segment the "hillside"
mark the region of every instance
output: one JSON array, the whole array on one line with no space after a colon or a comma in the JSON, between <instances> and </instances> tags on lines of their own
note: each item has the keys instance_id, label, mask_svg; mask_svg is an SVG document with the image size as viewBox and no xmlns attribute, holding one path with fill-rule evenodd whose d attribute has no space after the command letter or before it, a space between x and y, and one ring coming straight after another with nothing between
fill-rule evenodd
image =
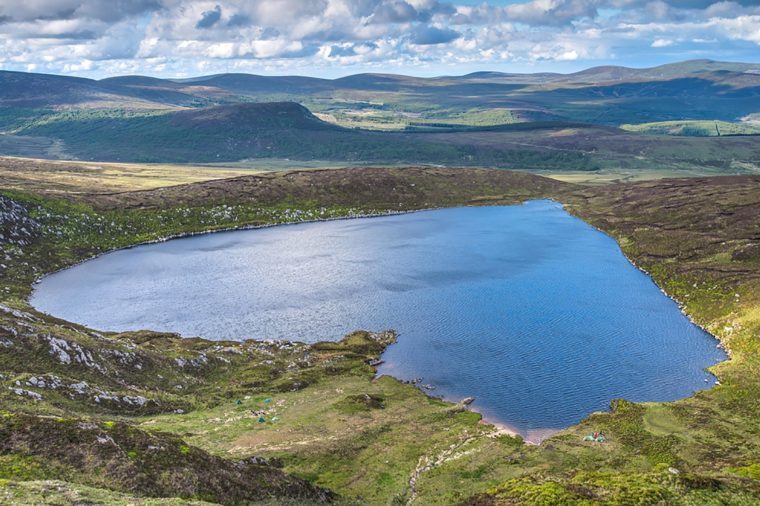
<instances>
[{"instance_id":1,"label":"hillside","mask_svg":"<svg viewBox=\"0 0 760 506\"><path fill-rule=\"evenodd\" d=\"M179 105L191 105L199 102L199 98L177 91L163 81L156 79L161 85L133 87L110 83L109 80L97 81L89 79L52 75L34 74L6 71L0 71L0 106L28 109L41 108L78 107L108 107L134 109L157 109L172 108Z\"/></svg>"},{"instance_id":2,"label":"hillside","mask_svg":"<svg viewBox=\"0 0 760 506\"><path fill-rule=\"evenodd\" d=\"M735 121L747 114L760 110L760 65L694 60L646 69L618 67L597 67L571 74L507 74L495 72L480 72L466 75L423 78L384 74L359 74L331 80L296 76L263 76L244 74L224 74L173 80L139 76L114 77L98 81L71 77L0 71L0 104L9 107L41 108L86 107L131 109L204 106L247 101L296 101L318 112L347 114L357 121L359 116L377 121L390 116L402 121L412 115L417 121L467 112L507 108L528 122L537 116L615 125L622 123L662 121L674 119L712 119ZM645 106L639 118L630 117L638 105ZM649 103L654 97L658 108ZM600 106L606 115L600 115Z\"/></svg>"},{"instance_id":3,"label":"hillside","mask_svg":"<svg viewBox=\"0 0 760 506\"><path fill-rule=\"evenodd\" d=\"M0 500L12 494L29 504L50 489L100 498L100 503L128 503L133 496L243 504L251 501L307 504L336 497L367 504L405 503L415 497L432 504L661 504L755 504L760 498L757 475L758 378L758 222L760 178L751 176L681 179L586 188L508 171L417 168L407 169L362 169L268 174L133 192L79 191L63 200L43 191L35 194L4 190L0 203L4 260L0 278L0 397L6 410L0 418ZM375 375L374 361L396 337L392 332L357 332L333 343L215 342L152 332L104 333L38 313L25 301L36 277L104 251L179 234L235 227L354 216L439 206L518 203L526 199L551 197L565 203L568 209L616 238L625 253L730 350L732 359L714 368L722 385L674 403L612 402L610 413L596 413L538 445L529 445L481 421L478 413L429 397L415 386ZM609 438L603 446L582 441L584 434L602 429ZM276 412L278 420L257 421L250 411Z\"/></svg>"},{"instance_id":4,"label":"hillside","mask_svg":"<svg viewBox=\"0 0 760 506\"><path fill-rule=\"evenodd\" d=\"M0 249L6 258L0 270L0 402L4 410L0 419L0 502L8 489L24 498L36 497L32 483L60 480L62 489L98 491L106 503L124 494L155 498L184 498L222 504L311 504L335 500L335 494L284 471L280 457L249 454L239 458L214 454L186 441L184 436L150 428L146 417L234 406L237 412L233 420L257 423L250 413L252 406L274 396L281 407L289 396L314 393L306 387L333 388L337 377L348 392L344 395L349 406L363 400L362 391L372 380L375 371L369 365L396 336L389 332L353 334L340 342L309 345L252 341L241 343L212 342L151 332L104 334L39 313L23 302L36 275L76 262L95 253L162 236L223 227L230 225L279 223L310 216L341 217L391 209L460 204L479 201L512 202L542 195L567 185L535 176L499 171L483 171L365 169L359 170L290 173L228 180L216 187L194 184L175 187L173 194L128 192L121 195L156 208L135 209L118 195L88 195L83 187L74 201L4 190L0 198ZM412 405L426 410L428 417L439 418L449 407L443 403L431 404L420 391L394 381L387 384ZM217 212L222 204L236 210L233 222ZM445 423L445 418L427 430L431 434ZM320 199L325 205L321 210L312 204ZM217 423L211 419L203 424L211 428ZM394 185L402 191L393 196Z\"/></svg>"},{"instance_id":5,"label":"hillside","mask_svg":"<svg viewBox=\"0 0 760 506\"><path fill-rule=\"evenodd\" d=\"M631 68L620 66L604 66L596 67L563 76L556 76L553 80L557 82L579 83L588 82L597 84L607 82L641 80L668 80L698 77L709 79L739 79L742 75L760 73L760 64L754 64L730 62L724 62L702 59L667 64L650 68Z\"/></svg>"},{"instance_id":6,"label":"hillside","mask_svg":"<svg viewBox=\"0 0 760 506\"><path fill-rule=\"evenodd\" d=\"M367 167L354 169L294 171L269 173L140 191L101 195L85 193L80 197L99 209L127 209L162 208L167 201L177 205L197 205L205 201L223 201L233 204L250 204L275 206L284 201L318 202L326 206L346 206L391 209L395 207L410 208L462 204L482 204L503 200L513 201L532 195L551 195L569 185L552 179L525 173L479 169L452 169L419 167L387 168Z\"/></svg>"},{"instance_id":7,"label":"hillside","mask_svg":"<svg viewBox=\"0 0 760 506\"><path fill-rule=\"evenodd\" d=\"M330 80L298 76L265 76L246 74L219 74L221 75L204 76L173 81L186 87L190 85L195 86L211 87L231 93L235 93L243 95L254 95L262 93L288 93L303 94L329 90L334 87Z\"/></svg>"},{"instance_id":8,"label":"hillside","mask_svg":"<svg viewBox=\"0 0 760 506\"><path fill-rule=\"evenodd\" d=\"M706 139L644 135L608 127L566 122L532 122L500 126L427 128L404 132L382 132L343 128L319 119L300 104L285 103L245 103L204 108L127 114L104 111L61 112L54 117L33 120L16 132L17 139L36 139L21 144L26 151L8 153L27 156L36 144L44 148L53 143L64 157L83 160L121 162L202 163L247 161L255 166L257 160L288 159L296 168L299 161L326 161L335 164L420 164L450 166L478 166L529 170L592 171L603 169L711 170L733 173L759 171L760 145L753 137L718 137ZM48 139L48 145L38 141Z\"/></svg>"},{"instance_id":9,"label":"hillside","mask_svg":"<svg viewBox=\"0 0 760 506\"><path fill-rule=\"evenodd\" d=\"M760 124L750 122L736 123L732 123L720 121L702 121L687 120L683 121L674 121L647 123L628 125L621 125L621 128L626 130L644 133L663 135L671 135L705 137L720 136L743 135L760 135Z\"/></svg>"},{"instance_id":10,"label":"hillside","mask_svg":"<svg viewBox=\"0 0 760 506\"><path fill-rule=\"evenodd\" d=\"M752 173L758 171L758 144L754 139L688 140L686 136L714 136L715 128L659 126L681 121L685 125L721 125L721 135L757 133L750 120L760 111L760 72L757 65L696 60L646 69L598 67L571 74L511 74L484 72L452 77L422 78L385 74L359 74L331 80L308 77L223 74L176 80L127 75L100 80L0 71L0 155L121 162L206 163L272 159L334 164L428 164L448 166L480 166L532 170L708 170L723 173Z\"/></svg>"},{"instance_id":11,"label":"hillside","mask_svg":"<svg viewBox=\"0 0 760 506\"><path fill-rule=\"evenodd\" d=\"M450 165L479 165L541 169L559 165L581 169L594 165L587 154L579 152L560 152L538 148L506 147L494 143L475 147L468 145L456 146L435 136L399 133L386 133L348 129L319 120L300 104L286 103L250 103L168 112L122 115L93 111L86 114L67 114L60 120L31 122L28 126L18 130L19 135L62 140L66 153L78 159L129 162L168 162L189 163L235 161L254 158L287 158L297 160L326 160L369 163L420 163Z\"/></svg>"}]
</instances>

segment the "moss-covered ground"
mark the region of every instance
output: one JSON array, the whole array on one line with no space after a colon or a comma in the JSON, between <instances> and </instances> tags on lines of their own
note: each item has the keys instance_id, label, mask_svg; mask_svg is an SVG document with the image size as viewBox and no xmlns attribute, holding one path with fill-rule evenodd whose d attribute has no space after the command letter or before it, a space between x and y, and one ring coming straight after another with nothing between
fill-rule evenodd
<instances>
[{"instance_id":1,"label":"moss-covered ground","mask_svg":"<svg viewBox=\"0 0 760 506\"><path fill-rule=\"evenodd\" d=\"M760 501L760 244L760 177L668 180L584 188L517 173L428 169L364 169L277 174L107 195L84 189L63 199L48 192L3 192L1 199L0 350L0 500L20 504L128 503L156 504L204 501L225 504L333 501L369 504L752 504ZM415 387L388 377L376 378L372 363L395 337L391 332L357 332L335 343L214 342L149 332L107 334L38 313L25 302L36 277L108 250L179 234L226 228L454 205L509 203L544 197L558 198L574 213L617 238L625 253L683 305L687 313L721 339L733 358L713 368L722 385L679 402L637 404L615 399L608 413L598 413L535 446L485 423L464 407L429 398ZM583 441L588 432L603 430L606 443Z\"/></svg>"}]
</instances>

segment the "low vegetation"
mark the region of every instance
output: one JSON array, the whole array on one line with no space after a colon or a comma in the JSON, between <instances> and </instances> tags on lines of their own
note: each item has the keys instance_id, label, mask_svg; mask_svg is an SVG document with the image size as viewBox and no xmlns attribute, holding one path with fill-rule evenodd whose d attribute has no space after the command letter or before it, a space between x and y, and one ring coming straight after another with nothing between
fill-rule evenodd
<instances>
[{"instance_id":1,"label":"low vegetation","mask_svg":"<svg viewBox=\"0 0 760 506\"><path fill-rule=\"evenodd\" d=\"M326 110L317 103L313 105L321 111L317 114L320 119L347 128L358 128L372 130L398 131L422 129L455 129L465 127L487 127L517 123L524 121L517 112L506 108L482 109L475 108L466 110L452 109L436 109L420 112L413 112L389 110L382 104L363 104L362 108L350 109L336 105Z\"/></svg>"},{"instance_id":2,"label":"low vegetation","mask_svg":"<svg viewBox=\"0 0 760 506\"><path fill-rule=\"evenodd\" d=\"M712 137L708 139L644 135L615 128L561 121L490 124L495 112L458 112L451 110L429 119L411 121L404 132L383 132L345 128L320 120L303 106L291 103L245 103L195 109L149 111L95 110L53 112L16 121L6 135L0 135L0 147L7 146L6 154L47 157L54 151L61 157L117 162L182 163L227 163L249 160L254 164L272 159L321 160L337 163L388 164L421 164L445 166L493 167L536 171L551 170L592 172L602 170L652 170L713 171L723 173L752 173L758 171L759 148L753 137Z\"/></svg>"},{"instance_id":3,"label":"low vegetation","mask_svg":"<svg viewBox=\"0 0 760 506\"><path fill-rule=\"evenodd\" d=\"M396 128L405 126L411 121L478 126L510 123L514 120L525 121L559 120L608 125L654 122L683 119L735 121L740 117L760 110L758 99L758 64L694 60L645 69L608 66L592 68L572 74L505 74L497 72L478 72L466 75L425 78L384 74L359 74L332 80L294 76L262 76L243 74L224 74L176 80L134 76L115 77L98 81L70 77L0 71L0 126L5 116L15 111L92 109L146 112L250 102L299 102L315 112L333 116L340 124L365 128Z\"/></svg>"},{"instance_id":4,"label":"low vegetation","mask_svg":"<svg viewBox=\"0 0 760 506\"><path fill-rule=\"evenodd\" d=\"M760 251L759 246L760 178L750 176L656 181L587 188L530 175L503 171L416 168L271 173L147 190L104 193L85 185L64 193L41 184L34 193L4 190L0 202L2 245L0 283L0 498L21 503L52 496L117 504L178 504L178 500L219 503L332 501L377 504L654 504L750 504L760 499L757 471L760 448ZM35 312L26 301L35 278L108 250L183 233L455 205L506 204L546 197L558 199L576 214L617 238L626 254L681 303L688 314L719 337L733 359L714 368L722 385L684 400L665 404L612 401L610 413L599 413L535 446L480 421L478 413L427 396L416 387L388 377L376 378L373 363L395 336L392 332L358 332L332 343L224 342L189 339L147 331L118 334L100 332ZM585 434L602 429L606 443L583 441Z\"/></svg>"},{"instance_id":5,"label":"low vegetation","mask_svg":"<svg viewBox=\"0 0 760 506\"><path fill-rule=\"evenodd\" d=\"M0 154L41 158L142 163L283 163L295 169L301 161L319 161L323 165L367 164L490 167L522 170L583 172L652 170L690 174L748 174L760 172L756 125L751 120L760 108L757 65L700 60L643 69L600 67L573 74L504 74L488 72L425 79L392 75L363 74L332 80L292 76L284 77L225 74L178 81L135 76L97 80L0 71Z\"/></svg>"},{"instance_id":6,"label":"low vegetation","mask_svg":"<svg viewBox=\"0 0 760 506\"><path fill-rule=\"evenodd\" d=\"M155 165L135 164L122 164L94 162L52 161L24 158L0 157L0 177L4 189L61 194L85 192L108 193L141 189L149 189L210 180L228 178L258 172L252 168L217 167L209 166L183 166L160 164Z\"/></svg>"},{"instance_id":7,"label":"low vegetation","mask_svg":"<svg viewBox=\"0 0 760 506\"><path fill-rule=\"evenodd\" d=\"M652 134L675 135L705 137L743 135L760 135L760 125L755 124L748 122L737 122L694 120L683 120L681 121L671 121L637 124L627 124L621 125L621 128L628 131Z\"/></svg>"},{"instance_id":8,"label":"low vegetation","mask_svg":"<svg viewBox=\"0 0 760 506\"><path fill-rule=\"evenodd\" d=\"M124 162L179 163L201 163L235 161L251 158L288 158L299 160L361 161L365 163L416 163L534 168L538 169L559 166L578 168L592 165L588 153L549 150L524 146L505 148L496 144L476 146L453 145L433 137L422 137L399 133L386 133L348 129L318 120L306 107L292 103L247 103L189 110L132 113L106 110L56 113L30 121L10 132L16 136L62 140L66 154L80 159ZM197 146L208 146L200 151Z\"/></svg>"}]
</instances>

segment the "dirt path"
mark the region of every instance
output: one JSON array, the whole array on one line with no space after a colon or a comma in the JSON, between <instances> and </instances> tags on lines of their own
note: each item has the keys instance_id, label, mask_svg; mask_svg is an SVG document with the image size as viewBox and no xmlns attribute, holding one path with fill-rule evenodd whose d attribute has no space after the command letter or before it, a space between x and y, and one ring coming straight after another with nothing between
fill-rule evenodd
<instances>
[{"instance_id":1,"label":"dirt path","mask_svg":"<svg viewBox=\"0 0 760 506\"><path fill-rule=\"evenodd\" d=\"M421 456L416 467L412 473L409 480L410 496L406 504L408 506L412 505L418 496L417 487L417 483L422 474L435 468L445 463L463 456L471 451L459 451L465 446L471 442L486 436L485 434L480 433L473 435L464 434L458 442L454 443L434 457L426 455Z\"/></svg>"}]
</instances>

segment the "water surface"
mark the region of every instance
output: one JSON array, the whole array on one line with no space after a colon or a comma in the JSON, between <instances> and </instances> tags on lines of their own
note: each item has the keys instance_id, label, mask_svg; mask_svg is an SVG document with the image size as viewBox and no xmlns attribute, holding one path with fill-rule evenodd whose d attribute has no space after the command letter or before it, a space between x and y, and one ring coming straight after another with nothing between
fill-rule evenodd
<instances>
[{"instance_id":1,"label":"water surface","mask_svg":"<svg viewBox=\"0 0 760 506\"><path fill-rule=\"evenodd\" d=\"M422 383L436 387L432 393L455 400L474 395L478 411L535 439L547 429L566 427L593 411L607 409L611 399L622 397L635 401L660 401L686 397L714 381L703 369L725 358L713 338L689 322L647 276L631 266L614 241L549 201L533 201L520 206L457 208L378 218L315 223L198 236L114 252L45 278L35 291L31 303L47 313L99 329L121 331L147 328L215 339L334 340L356 329L397 329L400 341L386 351L381 372L405 379L422 378Z\"/></svg>"}]
</instances>

